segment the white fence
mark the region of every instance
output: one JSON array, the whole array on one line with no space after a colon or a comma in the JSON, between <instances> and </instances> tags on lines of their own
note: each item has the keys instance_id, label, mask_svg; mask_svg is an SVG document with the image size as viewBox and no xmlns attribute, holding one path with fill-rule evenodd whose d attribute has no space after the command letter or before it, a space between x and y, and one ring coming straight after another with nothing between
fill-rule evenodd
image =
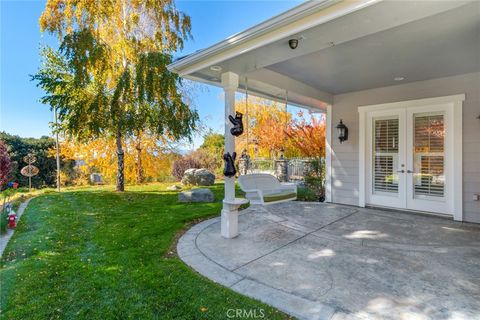
<instances>
[{"instance_id":1,"label":"white fence","mask_svg":"<svg viewBox=\"0 0 480 320\"><path fill-rule=\"evenodd\" d=\"M310 169L313 161L318 161L314 159L302 158L293 158L291 159L287 159L288 163L288 180L304 180L305 175ZM250 173L266 173L270 174L275 175L276 171L276 159L267 159L261 158L259 159L250 159L249 162L247 172ZM323 158L319 160L322 167L325 163Z\"/></svg>"}]
</instances>

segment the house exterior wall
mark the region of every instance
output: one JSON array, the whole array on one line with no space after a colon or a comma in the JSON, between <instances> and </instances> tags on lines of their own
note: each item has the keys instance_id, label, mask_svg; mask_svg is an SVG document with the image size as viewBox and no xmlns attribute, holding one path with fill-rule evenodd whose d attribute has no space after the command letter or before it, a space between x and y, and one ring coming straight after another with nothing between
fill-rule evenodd
<instances>
[{"instance_id":1,"label":"house exterior wall","mask_svg":"<svg viewBox=\"0 0 480 320\"><path fill-rule=\"evenodd\" d=\"M332 110L332 155L331 159L332 169L331 183L332 187L332 202L353 205L358 205L359 199L359 119L358 106L378 104L451 95L464 93L466 97L463 106L463 202L464 220L467 221L480 223L480 201L473 201L473 194L480 194L480 122L477 118L480 114L480 72L441 78L367 90L335 95ZM341 118L349 130L348 141L340 144L335 131L335 127L339 122Z\"/></svg>"}]
</instances>

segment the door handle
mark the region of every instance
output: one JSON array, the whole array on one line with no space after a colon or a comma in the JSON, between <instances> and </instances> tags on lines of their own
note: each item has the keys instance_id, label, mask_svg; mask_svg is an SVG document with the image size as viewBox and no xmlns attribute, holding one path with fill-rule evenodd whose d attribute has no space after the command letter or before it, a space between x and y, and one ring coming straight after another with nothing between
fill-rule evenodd
<instances>
[{"instance_id":1,"label":"door handle","mask_svg":"<svg viewBox=\"0 0 480 320\"><path fill-rule=\"evenodd\" d=\"M405 170L401 169L403 170L397 170L397 173L405 173Z\"/></svg>"},{"instance_id":2,"label":"door handle","mask_svg":"<svg viewBox=\"0 0 480 320\"><path fill-rule=\"evenodd\" d=\"M407 173L415 173L411 170L407 170Z\"/></svg>"}]
</instances>

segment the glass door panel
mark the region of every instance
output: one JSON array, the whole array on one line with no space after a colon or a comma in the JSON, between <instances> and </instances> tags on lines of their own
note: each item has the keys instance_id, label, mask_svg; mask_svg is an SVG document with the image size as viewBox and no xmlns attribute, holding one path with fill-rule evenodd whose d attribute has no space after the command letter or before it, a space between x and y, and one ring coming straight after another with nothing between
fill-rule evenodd
<instances>
[{"instance_id":1,"label":"glass door panel","mask_svg":"<svg viewBox=\"0 0 480 320\"><path fill-rule=\"evenodd\" d=\"M368 188L366 198L367 203L373 205L389 207L406 208L406 198L405 194L406 190L405 155L405 118L406 114L404 109L391 109L389 110L375 111L368 114L367 119L369 129L367 136L369 142L367 147L369 156L368 158L367 177Z\"/></svg>"},{"instance_id":2,"label":"glass door panel","mask_svg":"<svg viewBox=\"0 0 480 320\"><path fill-rule=\"evenodd\" d=\"M445 149L444 151L445 142L444 115L414 115L414 123L413 128L414 132L413 155L413 178L414 198L424 198L428 197L443 198L445 193L445 172L444 168L445 162Z\"/></svg>"},{"instance_id":3,"label":"glass door panel","mask_svg":"<svg viewBox=\"0 0 480 320\"><path fill-rule=\"evenodd\" d=\"M397 171L399 164L399 119L374 119L373 154L373 189L373 194L384 193L392 193L397 194L399 190L399 177Z\"/></svg>"},{"instance_id":4,"label":"glass door panel","mask_svg":"<svg viewBox=\"0 0 480 320\"><path fill-rule=\"evenodd\" d=\"M407 209L441 213L448 213L447 193L452 189L448 188L449 178L447 170L448 158L446 114L442 109L442 106L427 106L409 110L407 116L407 170Z\"/></svg>"}]
</instances>

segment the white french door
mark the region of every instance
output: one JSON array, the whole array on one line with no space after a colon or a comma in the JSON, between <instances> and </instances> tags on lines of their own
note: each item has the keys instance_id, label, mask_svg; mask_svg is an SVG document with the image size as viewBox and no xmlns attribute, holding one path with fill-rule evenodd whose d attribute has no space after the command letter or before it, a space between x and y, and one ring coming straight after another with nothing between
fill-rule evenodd
<instances>
[{"instance_id":1,"label":"white french door","mask_svg":"<svg viewBox=\"0 0 480 320\"><path fill-rule=\"evenodd\" d=\"M368 166L369 172L367 175L369 190L367 194L367 203L376 205L402 208L406 208L406 175L401 173L406 171L405 164L405 113L403 109L393 109L391 110L379 111L369 114L367 121L369 130L367 131L370 153Z\"/></svg>"},{"instance_id":2,"label":"white french door","mask_svg":"<svg viewBox=\"0 0 480 320\"><path fill-rule=\"evenodd\" d=\"M366 203L373 205L409 209L447 214L451 214L448 194L451 184L448 167L450 160L450 142L447 122L449 118L447 105L433 105L412 108L400 107L392 109L367 112L366 124L367 159L366 168Z\"/></svg>"},{"instance_id":3,"label":"white french door","mask_svg":"<svg viewBox=\"0 0 480 320\"><path fill-rule=\"evenodd\" d=\"M406 160L407 169L406 174L407 208L409 209L445 213L449 213L449 206L447 194L449 190L450 181L447 168L448 159L447 154L448 145L446 125L447 111L441 106L426 107L413 109L407 109L407 150L409 150Z\"/></svg>"}]
</instances>

